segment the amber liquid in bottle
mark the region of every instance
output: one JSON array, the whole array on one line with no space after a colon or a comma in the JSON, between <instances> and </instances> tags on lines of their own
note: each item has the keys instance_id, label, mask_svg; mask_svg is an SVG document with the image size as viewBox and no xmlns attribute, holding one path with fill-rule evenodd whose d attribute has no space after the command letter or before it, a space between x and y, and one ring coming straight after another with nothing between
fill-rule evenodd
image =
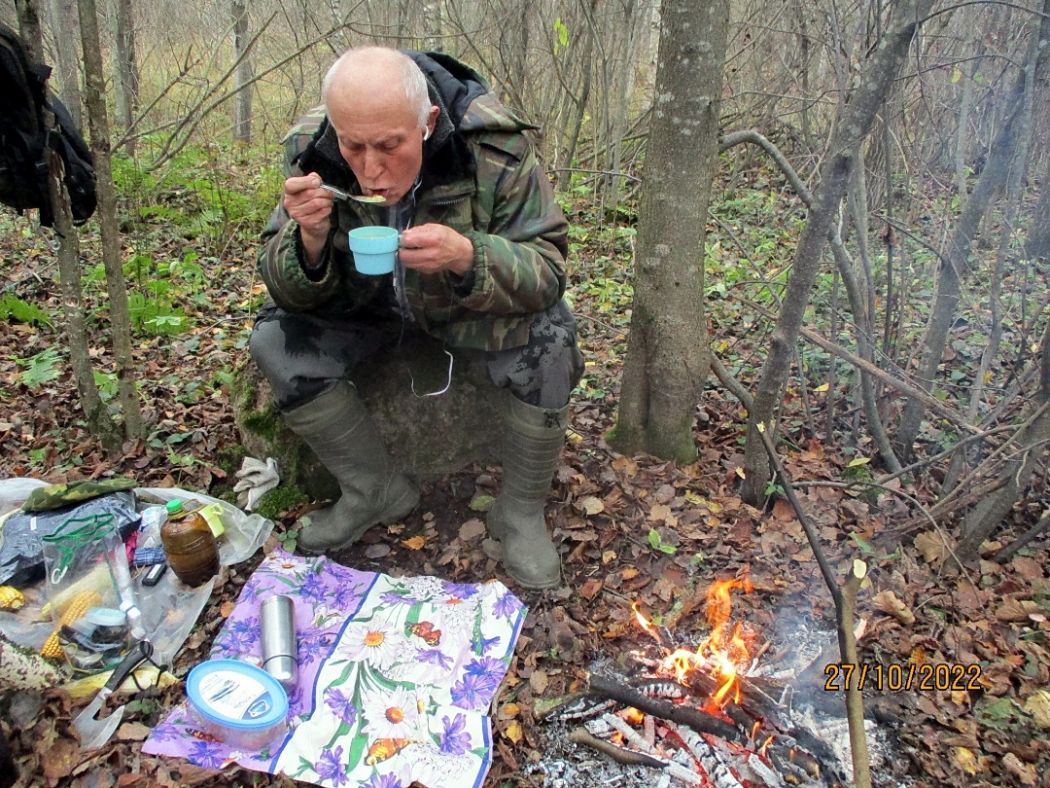
<instances>
[{"instance_id":1,"label":"amber liquid in bottle","mask_svg":"<svg viewBox=\"0 0 1050 788\"><path fill-rule=\"evenodd\" d=\"M204 517L194 510L187 510L182 501L174 500L167 503L168 517L161 529L161 541L171 569L182 582L191 587L202 585L217 574L220 567L217 542L211 529Z\"/></svg>"}]
</instances>

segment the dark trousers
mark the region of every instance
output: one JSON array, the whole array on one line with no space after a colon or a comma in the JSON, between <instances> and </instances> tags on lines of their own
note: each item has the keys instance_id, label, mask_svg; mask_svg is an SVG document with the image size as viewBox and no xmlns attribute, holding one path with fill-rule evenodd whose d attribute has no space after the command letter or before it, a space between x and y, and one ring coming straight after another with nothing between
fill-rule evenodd
<instances>
[{"instance_id":1,"label":"dark trousers","mask_svg":"<svg viewBox=\"0 0 1050 788\"><path fill-rule=\"evenodd\" d=\"M251 336L249 348L252 356L271 385L277 407L286 410L308 402L343 378L354 382L354 375L361 365L396 347L408 332L416 330L410 322L404 326L395 314L370 313L352 317L287 312L273 305L260 311ZM575 320L563 302L536 317L532 325L528 345L500 351L454 351L457 358L480 357L491 380L496 386L509 389L516 398L528 404L553 410L564 407L583 372L583 358L577 346Z\"/></svg>"}]
</instances>

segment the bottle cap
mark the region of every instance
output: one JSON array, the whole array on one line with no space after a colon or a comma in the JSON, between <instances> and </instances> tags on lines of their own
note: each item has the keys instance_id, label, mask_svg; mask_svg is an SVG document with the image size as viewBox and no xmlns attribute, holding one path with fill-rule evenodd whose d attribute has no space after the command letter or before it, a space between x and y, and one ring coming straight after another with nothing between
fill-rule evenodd
<instances>
[{"instance_id":1,"label":"bottle cap","mask_svg":"<svg viewBox=\"0 0 1050 788\"><path fill-rule=\"evenodd\" d=\"M168 513L173 514L178 512L182 510L183 504L181 500L176 499L167 502L166 507Z\"/></svg>"}]
</instances>

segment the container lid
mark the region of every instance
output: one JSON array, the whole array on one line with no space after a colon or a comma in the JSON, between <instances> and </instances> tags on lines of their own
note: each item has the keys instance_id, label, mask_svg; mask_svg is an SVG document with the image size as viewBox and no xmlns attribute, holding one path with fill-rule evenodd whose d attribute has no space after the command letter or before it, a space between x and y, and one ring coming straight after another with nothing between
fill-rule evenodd
<instances>
[{"instance_id":1,"label":"container lid","mask_svg":"<svg viewBox=\"0 0 1050 788\"><path fill-rule=\"evenodd\" d=\"M182 510L183 504L181 500L177 499L174 499L167 502L166 505L167 512L170 514L176 513Z\"/></svg>"},{"instance_id":2,"label":"container lid","mask_svg":"<svg viewBox=\"0 0 1050 788\"><path fill-rule=\"evenodd\" d=\"M187 678L187 696L194 709L207 720L228 728L242 731L263 730L286 718L288 711L287 693L281 685L264 670L249 663L234 659L217 659L200 663L191 670Z\"/></svg>"}]
</instances>

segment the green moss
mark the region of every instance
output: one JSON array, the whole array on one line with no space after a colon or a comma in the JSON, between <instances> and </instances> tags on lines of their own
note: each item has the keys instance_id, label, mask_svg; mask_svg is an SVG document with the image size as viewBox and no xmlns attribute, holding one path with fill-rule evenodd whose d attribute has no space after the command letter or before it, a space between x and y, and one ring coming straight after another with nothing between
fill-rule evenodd
<instances>
[{"instance_id":1,"label":"green moss","mask_svg":"<svg viewBox=\"0 0 1050 788\"><path fill-rule=\"evenodd\" d=\"M268 442L274 442L278 439L285 428L282 418L276 409L271 408L264 411L258 411L250 412L243 409L242 424L245 429L259 436Z\"/></svg>"},{"instance_id":2,"label":"green moss","mask_svg":"<svg viewBox=\"0 0 1050 788\"><path fill-rule=\"evenodd\" d=\"M297 486L293 484L280 484L279 486L265 493L256 506L254 511L262 516L275 521L283 514L309 500L308 496Z\"/></svg>"}]
</instances>

